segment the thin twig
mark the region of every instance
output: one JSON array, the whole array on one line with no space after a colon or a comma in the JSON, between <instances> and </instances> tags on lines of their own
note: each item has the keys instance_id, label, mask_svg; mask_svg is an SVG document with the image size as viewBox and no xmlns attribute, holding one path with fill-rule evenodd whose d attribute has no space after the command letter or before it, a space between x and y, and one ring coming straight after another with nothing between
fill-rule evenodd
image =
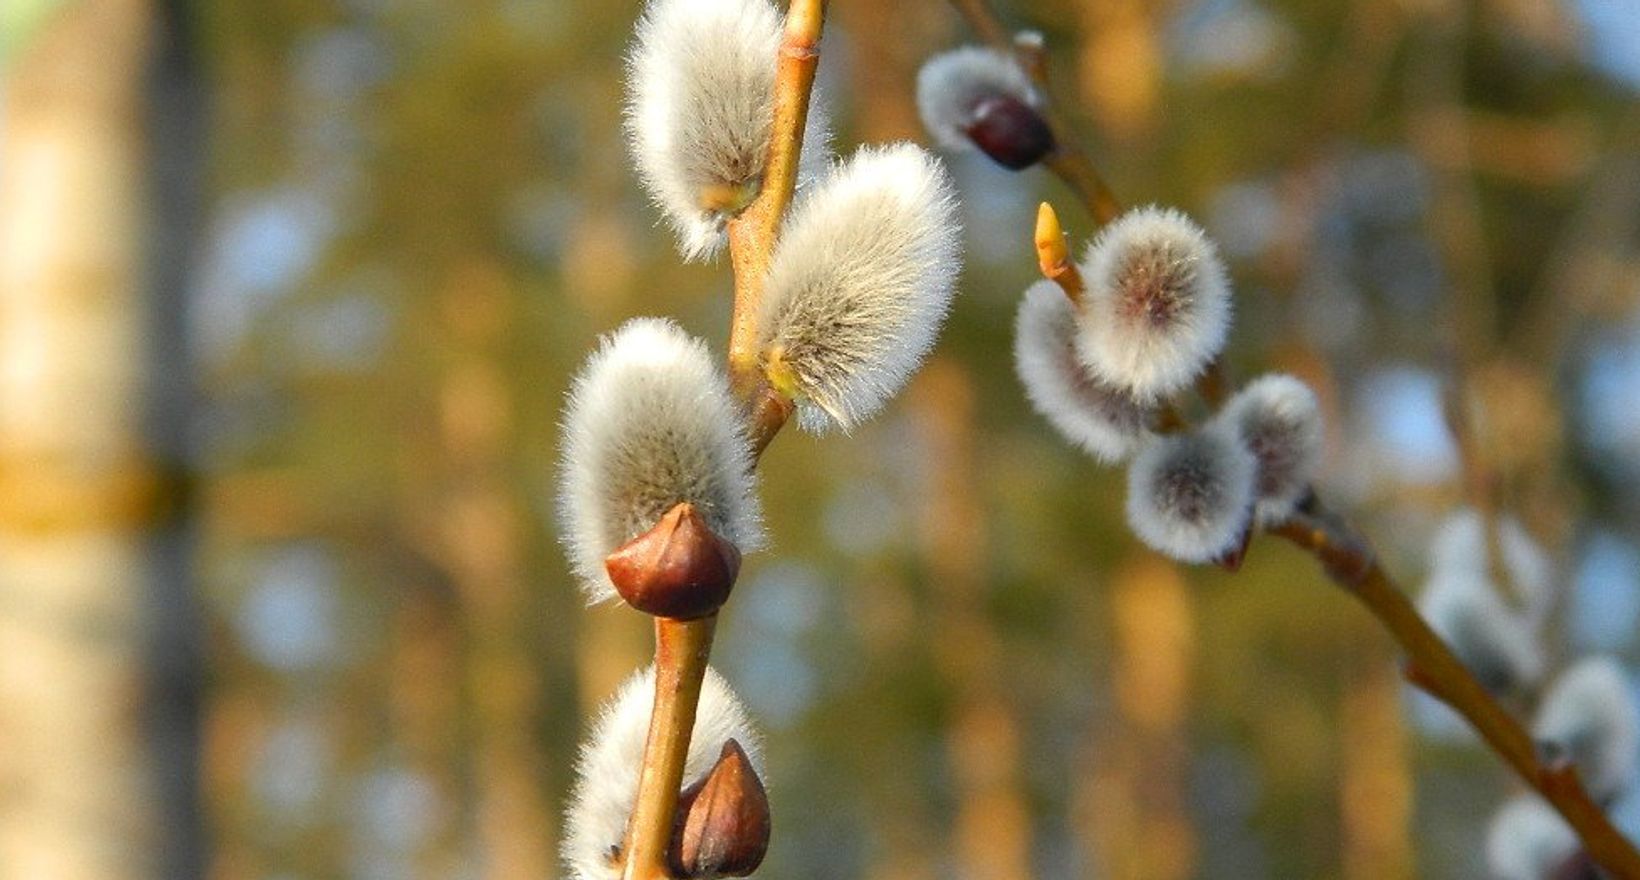
<instances>
[{"instance_id":1,"label":"thin twig","mask_svg":"<svg viewBox=\"0 0 1640 880\"><path fill-rule=\"evenodd\" d=\"M1359 599L1390 633L1407 656L1406 678L1462 715L1523 780L1552 804L1575 830L1591 858L1620 878L1640 878L1640 854L1615 828L1599 805L1588 796L1570 765L1544 766L1529 735L1475 678L1427 623L1379 564L1369 545L1338 517L1313 500L1299 515L1270 531L1294 543L1316 556L1331 579Z\"/></svg>"},{"instance_id":2,"label":"thin twig","mask_svg":"<svg viewBox=\"0 0 1640 880\"><path fill-rule=\"evenodd\" d=\"M1270 530L1314 554L1334 581L1350 589L1386 627L1408 656L1408 679L1457 711L1471 723L1493 749L1558 810L1578 834L1591 857L1621 878L1640 878L1640 853L1614 828L1600 807L1586 794L1571 767L1542 767L1529 736L1458 660L1379 565L1369 544L1340 518L1322 509L1312 497L1308 511ZM1006 40L1006 31L983 0L950 0L983 37L994 44L1002 42L1019 53L1031 77L1045 87L1046 79L1040 39ZM1043 275L1057 281L1056 259L1063 246L1062 232L1057 246L1043 238L1059 226L1051 208L1043 204L1034 238ZM1089 164L1094 198L1083 198L1094 217L1119 215L1120 207ZM1213 406L1222 401L1228 389L1222 366L1217 361L1197 385L1198 393ZM1171 406L1161 411L1162 430L1183 428L1182 420ZM1068 131L1053 117L1048 117L1062 143L1073 144ZM1085 194L1064 172L1050 164L1081 195ZM1488 534L1491 549L1496 552L1496 535ZM1080 298L1066 289L1074 302Z\"/></svg>"},{"instance_id":3,"label":"thin twig","mask_svg":"<svg viewBox=\"0 0 1640 880\"><path fill-rule=\"evenodd\" d=\"M1035 86L1041 98L1038 109L1054 135L1055 149L1041 162L1073 191L1097 224L1104 226L1120 214L1120 204L1076 137L1074 130L1060 114L1054 89L1048 74L1044 46L1040 33L1027 32L1014 36L983 0L951 0L952 4L982 39L1001 51L1013 53Z\"/></svg>"},{"instance_id":4,"label":"thin twig","mask_svg":"<svg viewBox=\"0 0 1640 880\"><path fill-rule=\"evenodd\" d=\"M745 407L755 456L760 454L793 413L792 403L770 388L760 369L756 325L763 284L781 221L794 193L815 71L826 0L794 0L789 7L778 58L769 150L762 187L757 197L728 227L735 288L728 356L731 386ZM669 880L667 849L671 840L684 768L715 627L715 615L698 621L656 620L656 691L635 806L624 852L624 880Z\"/></svg>"}]
</instances>

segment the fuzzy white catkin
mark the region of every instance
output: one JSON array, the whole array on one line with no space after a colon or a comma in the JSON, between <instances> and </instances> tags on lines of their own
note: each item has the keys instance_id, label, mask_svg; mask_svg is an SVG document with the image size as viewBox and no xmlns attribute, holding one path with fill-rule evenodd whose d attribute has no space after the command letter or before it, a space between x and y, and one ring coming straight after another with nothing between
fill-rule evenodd
<instances>
[{"instance_id":1,"label":"fuzzy white catkin","mask_svg":"<svg viewBox=\"0 0 1640 880\"><path fill-rule=\"evenodd\" d=\"M1552 566L1547 555L1513 516L1501 516L1497 522L1499 541L1506 570L1521 599L1521 606L1530 621L1537 624L1547 615L1552 599ZM1465 508L1453 513L1438 527L1430 544L1429 565L1431 572L1460 571L1489 579L1493 577L1482 518L1476 510Z\"/></svg>"},{"instance_id":2,"label":"fuzzy white catkin","mask_svg":"<svg viewBox=\"0 0 1640 880\"><path fill-rule=\"evenodd\" d=\"M1076 352L1076 318L1073 306L1056 283L1042 279L1027 289L1020 303L1016 321L1014 347L1016 369L1032 406L1071 442L1105 464L1124 460L1146 435L1146 411L1129 397L1092 376Z\"/></svg>"},{"instance_id":3,"label":"fuzzy white catkin","mask_svg":"<svg viewBox=\"0 0 1640 880\"><path fill-rule=\"evenodd\" d=\"M1631 783L1640 753L1640 727L1630 678L1615 658L1594 655L1580 660L1556 677L1542 698L1533 727L1534 739L1565 751L1577 767L1580 778L1591 795L1600 801L1615 796Z\"/></svg>"},{"instance_id":4,"label":"fuzzy white catkin","mask_svg":"<svg viewBox=\"0 0 1640 880\"><path fill-rule=\"evenodd\" d=\"M1081 266L1088 293L1082 307L1080 349L1089 366L1107 382L1127 390L1142 402L1151 402L1187 386L1223 348L1231 318L1231 296L1227 272L1214 244L1197 224L1176 210L1151 206L1130 210L1105 227L1088 248Z\"/></svg>"},{"instance_id":5,"label":"fuzzy white catkin","mask_svg":"<svg viewBox=\"0 0 1640 880\"><path fill-rule=\"evenodd\" d=\"M922 122L941 148L953 150L972 150L974 146L964 130L973 123L975 106L987 96L1002 95L1013 97L1033 107L1038 105L1040 100L1028 77L1011 55L994 49L981 47L963 47L936 55L925 62L917 77L917 103Z\"/></svg>"},{"instance_id":6,"label":"fuzzy white catkin","mask_svg":"<svg viewBox=\"0 0 1640 880\"><path fill-rule=\"evenodd\" d=\"M905 143L858 150L796 204L786 222L772 259L758 318L760 349L768 365L777 361L787 370L804 428L818 432L833 422L845 431L874 414L918 367L942 325L960 266L960 228L953 185L941 163L922 149Z\"/></svg>"},{"instance_id":7,"label":"fuzzy white catkin","mask_svg":"<svg viewBox=\"0 0 1640 880\"><path fill-rule=\"evenodd\" d=\"M755 192L764 173L773 114L773 94L781 33L781 16L767 0L650 0L637 27L635 44L628 57L627 134L639 175L650 195L678 236L679 249L686 259L708 258L722 245L727 212L703 206L701 193L712 190ZM827 122L815 99L805 130L800 179L812 179L829 162Z\"/></svg>"},{"instance_id":8,"label":"fuzzy white catkin","mask_svg":"<svg viewBox=\"0 0 1640 880\"><path fill-rule=\"evenodd\" d=\"M1260 525L1276 524L1286 520L1306 491L1319 463L1323 438L1320 410L1315 395L1305 383L1289 375L1272 374L1260 377L1237 392L1225 405L1220 416L1254 455L1257 461L1255 518Z\"/></svg>"},{"instance_id":9,"label":"fuzzy white catkin","mask_svg":"<svg viewBox=\"0 0 1640 880\"><path fill-rule=\"evenodd\" d=\"M1508 801L1493 817L1487 835L1485 849L1489 875L1494 880L1555 880L1580 849L1579 839L1563 818L1545 801L1533 794L1520 794Z\"/></svg>"},{"instance_id":10,"label":"fuzzy white catkin","mask_svg":"<svg viewBox=\"0 0 1640 880\"><path fill-rule=\"evenodd\" d=\"M1154 549L1183 562L1202 563L1218 559L1237 546L1250 522L1256 463L1251 453L1220 424L1210 423L1188 433L1158 436L1142 446L1132 461L1128 476L1126 509L1128 521L1141 540Z\"/></svg>"},{"instance_id":11,"label":"fuzzy white catkin","mask_svg":"<svg viewBox=\"0 0 1640 880\"><path fill-rule=\"evenodd\" d=\"M633 808L652 709L654 693L654 670L652 666L631 676L605 706L580 752L574 789L569 799L561 856L572 880L618 880L620 873L609 862L620 846ZM763 774L760 741L743 706L715 670L707 669L682 779L684 789L700 780L712 769L724 744L733 737L743 747L759 775Z\"/></svg>"},{"instance_id":12,"label":"fuzzy white catkin","mask_svg":"<svg viewBox=\"0 0 1640 880\"><path fill-rule=\"evenodd\" d=\"M668 320L644 318L631 320L604 339L573 382L564 416L560 501L561 533L571 562L591 603L616 597L603 564L608 554L654 525L672 506L687 501L694 505L712 529L745 553L759 548L762 540L760 511L753 485L749 447L741 431L742 418L705 345Z\"/></svg>"},{"instance_id":13,"label":"fuzzy white catkin","mask_svg":"<svg viewBox=\"0 0 1640 880\"><path fill-rule=\"evenodd\" d=\"M1536 629L1526 617L1506 605L1487 579L1474 573L1455 570L1434 571L1418 600L1418 608L1430 626L1483 685L1495 693L1507 693L1529 687L1541 679L1546 660Z\"/></svg>"}]
</instances>

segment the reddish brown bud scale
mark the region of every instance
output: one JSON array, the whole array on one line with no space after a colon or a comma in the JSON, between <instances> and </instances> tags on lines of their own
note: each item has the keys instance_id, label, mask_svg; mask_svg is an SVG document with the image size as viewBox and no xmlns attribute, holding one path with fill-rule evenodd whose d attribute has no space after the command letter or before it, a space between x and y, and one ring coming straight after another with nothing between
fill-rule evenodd
<instances>
[{"instance_id":1,"label":"reddish brown bud scale","mask_svg":"<svg viewBox=\"0 0 1640 880\"><path fill-rule=\"evenodd\" d=\"M716 612L729 597L742 560L736 546L714 533L693 505L682 502L668 511L654 527L625 544L606 558L605 568L618 593L634 608L654 616L683 620L703 617Z\"/></svg>"},{"instance_id":2,"label":"reddish brown bud scale","mask_svg":"<svg viewBox=\"0 0 1640 880\"><path fill-rule=\"evenodd\" d=\"M766 854L771 832L771 816L766 792L748 757L737 741L731 738L724 745L717 763L705 779L680 794L677 823L669 853L670 868L680 877L702 880L710 878L747 876L758 868Z\"/></svg>"},{"instance_id":3,"label":"reddish brown bud scale","mask_svg":"<svg viewBox=\"0 0 1640 880\"><path fill-rule=\"evenodd\" d=\"M1014 96L999 94L982 98L973 108L971 121L964 130L976 147L1004 167L1014 170L1020 170L1036 164L1055 148L1054 135L1047 123L1034 107Z\"/></svg>"},{"instance_id":4,"label":"reddish brown bud scale","mask_svg":"<svg viewBox=\"0 0 1640 880\"><path fill-rule=\"evenodd\" d=\"M1224 570L1233 573L1239 571L1245 560L1254 533L1251 520L1248 525L1243 529L1242 536L1238 542L1213 561Z\"/></svg>"},{"instance_id":5,"label":"reddish brown bud scale","mask_svg":"<svg viewBox=\"0 0 1640 880\"><path fill-rule=\"evenodd\" d=\"M1579 850L1569 857L1561 864L1556 867L1548 880L1600 880L1604 875L1599 871L1597 866L1585 851Z\"/></svg>"}]
</instances>

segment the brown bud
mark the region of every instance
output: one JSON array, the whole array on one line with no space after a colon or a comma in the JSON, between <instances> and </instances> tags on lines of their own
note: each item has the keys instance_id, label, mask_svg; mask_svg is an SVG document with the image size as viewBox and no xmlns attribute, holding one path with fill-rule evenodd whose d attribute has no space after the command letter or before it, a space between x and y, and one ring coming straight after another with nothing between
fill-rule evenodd
<instances>
[{"instance_id":1,"label":"brown bud","mask_svg":"<svg viewBox=\"0 0 1640 880\"><path fill-rule=\"evenodd\" d=\"M728 598L738 573L741 559L737 547L714 533L693 505L685 502L670 509L653 528L627 543L605 558L605 568L618 593L634 608L654 616L685 620L703 617L717 611Z\"/></svg>"},{"instance_id":2,"label":"brown bud","mask_svg":"<svg viewBox=\"0 0 1640 880\"><path fill-rule=\"evenodd\" d=\"M731 738L724 745L716 765L703 780L680 794L678 818L669 852L670 867L678 876L698 880L711 878L748 876L759 867L767 851L771 828L769 804L764 787L739 743Z\"/></svg>"},{"instance_id":3,"label":"brown bud","mask_svg":"<svg viewBox=\"0 0 1640 880\"><path fill-rule=\"evenodd\" d=\"M971 121L965 129L967 135L981 151L1003 166L1016 171L1035 164L1055 148L1055 142L1051 129L1037 110L1024 101L1010 95L993 95L981 99L974 107Z\"/></svg>"},{"instance_id":4,"label":"brown bud","mask_svg":"<svg viewBox=\"0 0 1640 880\"><path fill-rule=\"evenodd\" d=\"M1238 571L1244 562L1254 534L1253 526L1251 521L1243 530L1240 538L1237 543L1227 550L1215 560L1215 563L1226 571L1233 573Z\"/></svg>"}]
</instances>

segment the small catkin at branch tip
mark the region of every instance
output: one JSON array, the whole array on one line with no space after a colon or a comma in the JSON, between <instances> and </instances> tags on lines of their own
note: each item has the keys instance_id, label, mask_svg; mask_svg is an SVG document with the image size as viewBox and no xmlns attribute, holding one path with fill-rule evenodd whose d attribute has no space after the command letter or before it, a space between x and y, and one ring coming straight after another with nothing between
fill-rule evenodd
<instances>
[{"instance_id":1,"label":"small catkin at branch tip","mask_svg":"<svg viewBox=\"0 0 1640 880\"><path fill-rule=\"evenodd\" d=\"M704 343L691 337L669 320L645 318L630 321L604 339L573 382L565 412L559 507L562 539L590 602L613 599L618 593L606 569L606 556L653 527L677 504L688 502L710 531L746 553L762 546L761 514L753 482L750 444L741 429L741 414Z\"/></svg>"},{"instance_id":2,"label":"small catkin at branch tip","mask_svg":"<svg viewBox=\"0 0 1640 880\"><path fill-rule=\"evenodd\" d=\"M917 83L917 105L924 125L941 148L957 151L978 149L1003 166L1015 170L1032 166L1054 150L1056 138L1039 110L1041 96L1011 53L989 48L965 47L935 55L919 71Z\"/></svg>"},{"instance_id":3,"label":"small catkin at branch tip","mask_svg":"<svg viewBox=\"0 0 1640 880\"><path fill-rule=\"evenodd\" d=\"M655 669L651 667L630 677L604 709L581 748L575 783L567 810L562 856L573 880L616 880L621 876L622 846L634 804L655 695ZM734 739L744 750L752 767L761 769L760 740L738 698L714 670L707 669L684 768L684 787L700 783L710 773L725 744Z\"/></svg>"}]
</instances>

